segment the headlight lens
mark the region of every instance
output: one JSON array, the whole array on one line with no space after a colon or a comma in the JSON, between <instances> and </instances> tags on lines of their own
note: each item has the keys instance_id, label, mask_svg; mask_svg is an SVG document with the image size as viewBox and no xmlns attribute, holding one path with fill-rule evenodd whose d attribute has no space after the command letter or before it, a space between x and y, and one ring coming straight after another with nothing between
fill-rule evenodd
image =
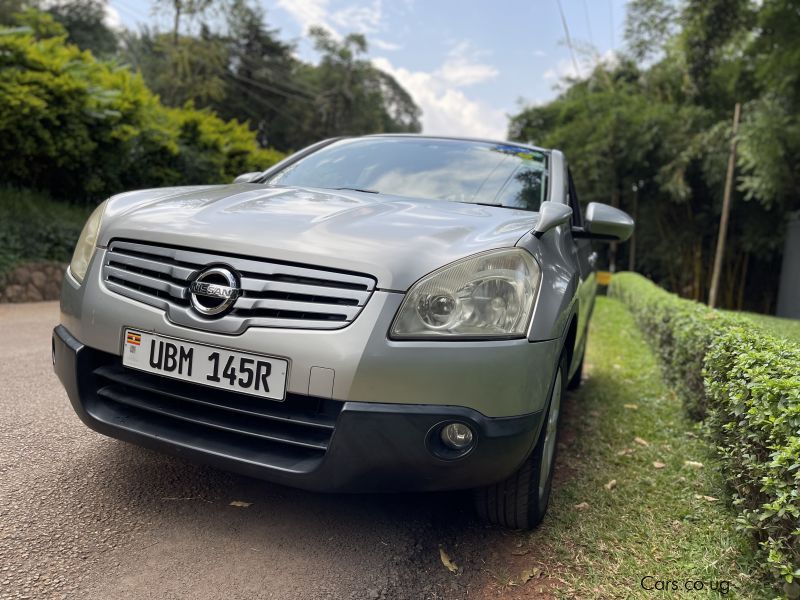
<instances>
[{"instance_id":1,"label":"headlight lens","mask_svg":"<svg viewBox=\"0 0 800 600\"><path fill-rule=\"evenodd\" d=\"M104 201L91 214L83 228L75 248L69 268L71 274L77 281L82 282L85 276L96 245L104 211L108 201Z\"/></svg>"},{"instance_id":2,"label":"headlight lens","mask_svg":"<svg viewBox=\"0 0 800 600\"><path fill-rule=\"evenodd\" d=\"M529 253L521 248L488 252L455 262L428 275L416 283L409 291L396 316L390 332L392 338L496 337L525 336L541 278L540 266Z\"/></svg>"}]
</instances>

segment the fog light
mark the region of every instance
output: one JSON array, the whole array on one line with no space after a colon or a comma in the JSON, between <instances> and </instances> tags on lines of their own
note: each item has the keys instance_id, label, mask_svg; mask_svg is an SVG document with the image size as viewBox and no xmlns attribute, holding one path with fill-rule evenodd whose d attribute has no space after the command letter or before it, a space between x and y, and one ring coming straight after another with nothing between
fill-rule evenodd
<instances>
[{"instance_id":1,"label":"fog light","mask_svg":"<svg viewBox=\"0 0 800 600\"><path fill-rule=\"evenodd\" d=\"M468 448L472 445L474 436L472 431L466 424L454 422L446 425L442 428L440 436L442 441L446 447L455 450L463 450Z\"/></svg>"}]
</instances>

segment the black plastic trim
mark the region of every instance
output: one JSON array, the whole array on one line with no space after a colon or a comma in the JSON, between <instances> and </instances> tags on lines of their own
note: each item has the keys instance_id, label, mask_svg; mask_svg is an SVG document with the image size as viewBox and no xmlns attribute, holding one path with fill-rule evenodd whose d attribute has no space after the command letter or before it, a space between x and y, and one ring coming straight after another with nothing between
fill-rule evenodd
<instances>
[{"instance_id":1,"label":"black plastic trim","mask_svg":"<svg viewBox=\"0 0 800 600\"><path fill-rule=\"evenodd\" d=\"M461 406L344 402L288 394L286 403L269 403L251 419L244 413L237 393L221 393L196 385L176 392L176 383L156 376L131 384L128 375L138 380L140 374L126 373L118 357L83 345L61 325L53 333L55 370L67 391L72 407L87 426L106 435L224 469L304 489L329 492L424 491L474 488L503 480L513 473L528 456L539 434L544 411L513 417L491 418ZM445 421L462 421L471 427L476 437L475 445L468 454L455 460L445 460L432 453L425 442L430 430ZM287 444L286 431L279 428L288 422L300 439L326 440L325 444ZM236 423L236 427L211 427L196 415L217 417L216 411L223 411L223 423ZM292 411L306 413L305 421L292 421ZM120 388L133 396L133 402L119 395ZM175 418L164 406L179 411L182 418ZM188 402L171 402L188 395ZM267 432L267 436L251 435L255 431ZM316 416L307 414L316 405ZM194 387L208 392L206 398ZM303 409L292 408L292 401Z\"/></svg>"}]
</instances>

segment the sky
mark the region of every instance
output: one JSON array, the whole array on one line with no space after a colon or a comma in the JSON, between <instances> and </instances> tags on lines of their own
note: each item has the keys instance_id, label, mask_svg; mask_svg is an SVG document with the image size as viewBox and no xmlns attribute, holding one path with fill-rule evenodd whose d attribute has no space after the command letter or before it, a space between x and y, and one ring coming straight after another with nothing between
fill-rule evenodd
<instances>
[{"instance_id":1,"label":"sky","mask_svg":"<svg viewBox=\"0 0 800 600\"><path fill-rule=\"evenodd\" d=\"M281 39L295 41L299 58L316 63L317 57L306 35L309 26L322 25L339 38L352 32L365 33L369 46L368 58L378 67L392 74L407 89L421 109L424 133L505 139L509 115L518 112L521 104L541 104L555 97L564 76L587 75L596 60L613 60L615 52L622 49L626 0L560 0L574 53L569 50L557 0L255 0L264 8L269 27L279 29ZM145 23L168 29L168 15L154 13L152 0L110 0L109 21L134 29Z\"/></svg>"}]
</instances>

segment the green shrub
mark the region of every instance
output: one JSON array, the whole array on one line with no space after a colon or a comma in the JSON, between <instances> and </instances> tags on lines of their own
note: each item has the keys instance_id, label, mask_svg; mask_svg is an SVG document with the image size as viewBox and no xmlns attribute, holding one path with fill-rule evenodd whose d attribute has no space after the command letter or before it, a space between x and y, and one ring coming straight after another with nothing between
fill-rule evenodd
<instances>
[{"instance_id":1,"label":"green shrub","mask_svg":"<svg viewBox=\"0 0 800 600\"><path fill-rule=\"evenodd\" d=\"M181 109L166 108L146 86L140 75L113 63L96 60L89 52L65 43L65 32L46 15L31 10L23 20L27 28L0 28L0 182L7 185L47 190L52 197L72 201L99 200L117 192L138 188L205 183L226 183L242 172L266 169L282 157L279 152L259 148L254 132L237 121L224 122L212 112L187 106Z\"/></svg>"},{"instance_id":2,"label":"green shrub","mask_svg":"<svg viewBox=\"0 0 800 600\"><path fill-rule=\"evenodd\" d=\"M257 146L254 133L245 126L233 120L227 122L217 118L212 111L194 109L190 104L181 109L167 109L167 113L177 129L177 138L178 150L176 168L180 175L180 185L187 185L217 183L230 183L234 177L244 173L264 170L283 158L283 153L270 149L263 149Z\"/></svg>"},{"instance_id":3,"label":"green shrub","mask_svg":"<svg viewBox=\"0 0 800 600\"><path fill-rule=\"evenodd\" d=\"M800 347L790 342L776 339L740 326L722 334L714 343L705 359L705 376L710 408L707 422L724 461L727 479L733 490L734 505L739 511L741 524L754 533L765 553L769 567L788 582L800 577Z\"/></svg>"},{"instance_id":4,"label":"green shrub","mask_svg":"<svg viewBox=\"0 0 800 600\"><path fill-rule=\"evenodd\" d=\"M719 333L732 325L734 321L723 313L711 310L703 305L683 299L660 288L647 279L634 273L622 273L613 275L608 294L622 300L632 312L637 324L656 351L662 363L664 378L680 397L688 414L695 419L703 419L706 415L706 397L702 372L705 357L712 343Z\"/></svg>"},{"instance_id":5,"label":"green shrub","mask_svg":"<svg viewBox=\"0 0 800 600\"><path fill-rule=\"evenodd\" d=\"M643 277L632 273L614 275L608 293L623 301L631 310L639 326L660 357L665 378L675 388L691 417L706 419L706 426L718 449L740 525L751 532L758 543L769 571L787 584L800 577L800 345L788 340L777 339L746 316L722 313L668 293Z\"/></svg>"},{"instance_id":6,"label":"green shrub","mask_svg":"<svg viewBox=\"0 0 800 600\"><path fill-rule=\"evenodd\" d=\"M68 263L85 221L93 207L89 206L76 206L51 200L46 194L13 188L0 188L0 281L5 272L22 262L44 260Z\"/></svg>"}]
</instances>

